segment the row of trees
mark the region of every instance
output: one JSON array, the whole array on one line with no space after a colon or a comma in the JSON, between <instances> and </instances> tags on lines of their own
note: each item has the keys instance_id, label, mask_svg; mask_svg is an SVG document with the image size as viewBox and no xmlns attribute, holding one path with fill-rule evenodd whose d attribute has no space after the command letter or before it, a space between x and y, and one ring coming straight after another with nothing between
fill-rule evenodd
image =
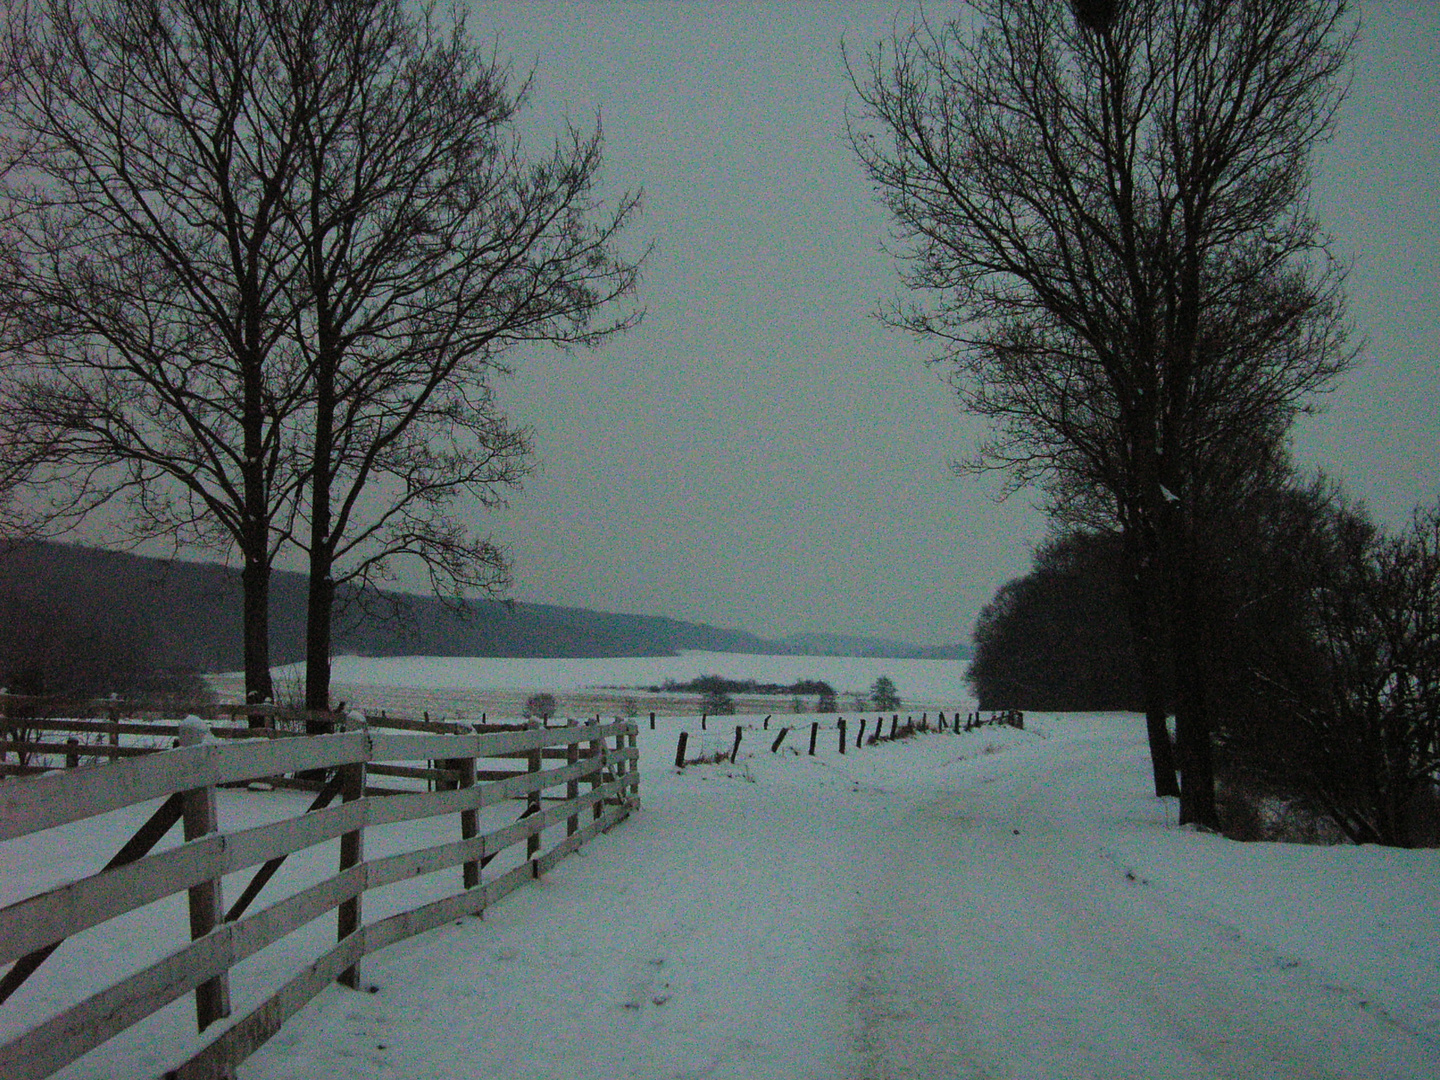
<instances>
[{"instance_id":1,"label":"row of trees","mask_svg":"<svg viewBox=\"0 0 1440 1080\"><path fill-rule=\"evenodd\" d=\"M1310 158L1332 132L1356 30L1339 0L973 0L962 17L897 33L850 70L864 110L850 120L850 142L895 221L893 241L912 299L886 311L888 322L936 343L964 408L991 421L991 436L963 468L1004 473L1011 487L1038 486L1058 520L1114 532L1122 555L1123 604L1138 664L1157 793L1180 795L1180 820L1216 828L1212 724L1214 701L1203 607L1214 583L1205 541L1220 532L1231 509L1283 478L1289 425L1355 361L1344 316L1343 273L1307 203ZM1170 705L1177 725L1174 752L1165 727Z\"/></svg>"},{"instance_id":2,"label":"row of trees","mask_svg":"<svg viewBox=\"0 0 1440 1080\"><path fill-rule=\"evenodd\" d=\"M1275 489L1236 508L1220 546L1213 549L1200 631L1210 650L1207 674L1215 693L1214 725L1219 768L1233 790L1244 797L1270 798L1331 822L1352 841L1402 845L1435 841L1440 749L1440 502L1394 535L1386 535L1324 479ZM1032 573L1003 587L976 625L976 654L968 674L986 708L1130 709L1145 696L1132 640L1112 629L1125 618L1123 546L1116 535L1075 532L1056 538L1037 552ZM1162 671L1167 701L1174 692L1173 678Z\"/></svg>"},{"instance_id":3,"label":"row of trees","mask_svg":"<svg viewBox=\"0 0 1440 1080\"><path fill-rule=\"evenodd\" d=\"M396 560L418 560L441 596L496 589L508 579L502 551L463 520L470 505L496 506L527 472L528 437L497 408L491 386L520 346L591 346L634 325L638 262L617 253L618 238L639 205L632 193L607 210L596 197L602 134L570 129L541 155L527 153L516 128L529 86L473 42L462 20L396 1L49 0L11 10L5 28L0 284L4 336L0 364L0 500L11 532L60 531L101 510L116 513L129 536L237 555L243 567L246 697L270 701L268 584L276 559L297 551L309 568L306 705L328 709L330 636L337 582L369 587L391 575Z\"/></svg>"}]
</instances>

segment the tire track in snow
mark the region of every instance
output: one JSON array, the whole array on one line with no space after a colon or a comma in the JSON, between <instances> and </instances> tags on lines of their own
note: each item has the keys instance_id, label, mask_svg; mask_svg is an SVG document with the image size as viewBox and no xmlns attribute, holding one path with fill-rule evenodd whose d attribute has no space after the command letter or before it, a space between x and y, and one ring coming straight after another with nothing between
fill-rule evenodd
<instances>
[{"instance_id":1,"label":"tire track in snow","mask_svg":"<svg viewBox=\"0 0 1440 1080\"><path fill-rule=\"evenodd\" d=\"M855 1048L865 1066L864 1080L901 1080L910 1076L1114 1080L1121 1078L1233 1080L1411 1080L1440 1074L1440 1054L1425 1040L1366 1009L1358 996L1328 984L1218 925L1176 911L1138 882L1129 882L1097 845L1093 815L1067 779L1078 767L1091 776L1108 765L1078 743L1075 757L1046 776L971 787L940 799L903 798L866 845L875 855L870 915L856 935Z\"/></svg>"}]
</instances>

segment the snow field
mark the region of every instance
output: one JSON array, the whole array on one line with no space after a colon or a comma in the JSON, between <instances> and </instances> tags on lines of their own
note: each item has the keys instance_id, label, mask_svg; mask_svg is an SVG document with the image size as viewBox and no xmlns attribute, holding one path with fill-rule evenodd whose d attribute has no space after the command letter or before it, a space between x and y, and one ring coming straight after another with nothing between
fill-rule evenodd
<instances>
[{"instance_id":1,"label":"snow field","mask_svg":"<svg viewBox=\"0 0 1440 1080\"><path fill-rule=\"evenodd\" d=\"M1031 718L1030 729L938 734L812 759L748 743L736 765L670 766L679 720L642 728L642 812L545 879L488 912L483 926L448 927L368 962L381 991L370 999L330 991L254 1059L244 1075L260 1080L333 1076L720 1077L1431 1077L1440 1063L1439 865L1433 852L1327 849L1246 846L1172 827L1174 808L1146 795L1143 723L1134 716ZM1288 901L1301 886L1310 892L1303 908ZM1368 922L1350 919L1357 906L1375 910Z\"/></svg>"},{"instance_id":2,"label":"snow field","mask_svg":"<svg viewBox=\"0 0 1440 1080\"><path fill-rule=\"evenodd\" d=\"M768 751L775 732L747 731L738 762L673 769L677 733L728 753L735 720L715 717L702 738L696 717L640 722L642 811L484 913L396 945L361 964L374 995L330 987L241 1068L245 1080L550 1077L897 1078L915 1077L1112 1078L1427 1078L1440 1074L1440 852L1246 845L1174 827L1174 804L1149 795L1143 721L1138 716L1030 716L1025 731L998 727L835 751L833 731L806 757L809 717L801 717L778 755ZM144 1076L159 1072L193 1024L189 1000L60 1074L67 1077ZM101 860L124 838L102 823L25 854L0 849L0 903L21 880L62 880L101 848ZM145 951L143 922L75 961L68 944L50 962L77 986L107 982L104 951ZM317 942L333 933L332 919L313 924ZM246 807L265 805L250 793L229 793ZM366 921L387 913L367 895Z\"/></svg>"}]
</instances>

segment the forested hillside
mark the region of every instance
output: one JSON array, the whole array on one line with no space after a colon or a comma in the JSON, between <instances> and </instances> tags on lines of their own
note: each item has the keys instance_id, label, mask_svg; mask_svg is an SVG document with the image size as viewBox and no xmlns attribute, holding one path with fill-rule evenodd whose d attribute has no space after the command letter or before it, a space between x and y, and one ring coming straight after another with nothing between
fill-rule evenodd
<instances>
[{"instance_id":1,"label":"forested hillside","mask_svg":"<svg viewBox=\"0 0 1440 1080\"><path fill-rule=\"evenodd\" d=\"M0 556L0 682L11 682L30 669L52 687L104 691L113 683L125 684L138 671L227 671L242 666L239 572L217 564L161 560L94 548L47 543L23 545ZM660 617L614 614L536 604L469 600L459 612L430 597L389 592L357 604L355 594L342 592L334 651L376 655L496 656L600 656L669 655L684 649L769 654L822 652L802 640L770 641L752 634ZM271 590L272 657L275 664L298 662L304 655L306 578L302 574L276 571ZM889 646L897 656L944 652L864 639L873 647ZM827 640L833 651L842 642Z\"/></svg>"}]
</instances>

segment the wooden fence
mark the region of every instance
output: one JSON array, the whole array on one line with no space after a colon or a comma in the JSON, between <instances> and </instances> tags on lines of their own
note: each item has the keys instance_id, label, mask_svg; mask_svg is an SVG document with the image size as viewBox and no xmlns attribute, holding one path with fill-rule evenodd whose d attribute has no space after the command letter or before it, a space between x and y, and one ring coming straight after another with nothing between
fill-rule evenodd
<instances>
[{"instance_id":1,"label":"wooden fence","mask_svg":"<svg viewBox=\"0 0 1440 1080\"><path fill-rule=\"evenodd\" d=\"M842 715L830 722L812 721L808 726L808 756L816 756L818 738L821 731L838 734L837 752L844 756L853 738L853 747L903 740L928 732L967 732L989 726L1006 726L1024 730L1024 715L1018 710L1009 710L984 716L979 712L967 713L963 723L957 710L949 721L942 710L932 725L927 712L918 721L910 714L902 724L898 713L892 714L888 720L881 714L872 721L860 716L852 728ZM692 758L689 753L690 731L679 731L674 760L675 767L736 760L745 731L770 731L771 714L759 724L743 723L734 725L734 740L728 753L717 751ZM770 753L777 753L792 730L802 739L807 726L803 724L776 725L777 733L769 743ZM727 718L701 715L700 731L707 732L709 721ZM652 712L650 719L651 730L655 729L655 716Z\"/></svg>"},{"instance_id":2,"label":"wooden fence","mask_svg":"<svg viewBox=\"0 0 1440 1080\"><path fill-rule=\"evenodd\" d=\"M476 734L390 733L372 729L359 718L338 734L221 742L206 740L200 723L178 725L180 747L85 767L0 781L0 842L158 799L165 801L101 871L0 908L0 964L15 961L0 983L2 1001L69 937L168 897L188 892L190 943L0 1044L0 1075L10 1080L46 1077L169 1003L193 991L200 1031L225 1020L215 1035L165 1077L225 1077L332 980L358 987L360 958L405 938L484 909L628 816L639 802L637 731L633 722L492 730ZM229 972L237 963L333 910L337 912L336 942L240 1017L230 1017ZM310 809L299 817L227 832L216 826L215 788L274 780L287 774L325 778ZM364 895L371 890L459 866L454 894L366 925L362 916ZM249 908L288 855L339 838L336 873L250 913ZM366 828L443 816L458 818L458 840L379 858L364 857ZM437 788L367 795L366 776L381 771ZM524 805L518 818L481 834L478 812L514 801ZM222 899L222 877L252 867L258 868L228 911ZM175 823L184 821L184 844L149 853ZM484 871L496 856L513 848L511 867L486 881Z\"/></svg>"}]
</instances>

